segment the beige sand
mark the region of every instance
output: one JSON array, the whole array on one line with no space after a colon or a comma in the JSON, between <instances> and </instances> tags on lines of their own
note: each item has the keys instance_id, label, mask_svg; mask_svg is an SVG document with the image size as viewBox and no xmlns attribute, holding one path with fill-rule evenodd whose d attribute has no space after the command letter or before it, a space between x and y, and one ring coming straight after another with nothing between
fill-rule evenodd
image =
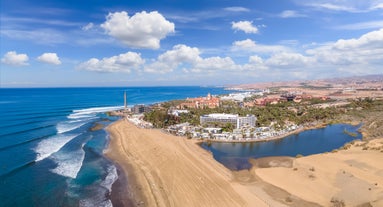
<instances>
[{"instance_id":1,"label":"beige sand","mask_svg":"<svg viewBox=\"0 0 383 207\"><path fill-rule=\"evenodd\" d=\"M142 206L218 206L222 207L227 206L268 206L259 198L248 190L247 187L232 181L233 177L231 172L213 159L212 155L198 146L194 141L162 133L160 130L146 129L140 129L124 120L120 120L109 127L108 129L112 137L109 149L106 151L107 156L116 161L124 170L129 175L133 174L136 182L130 185L130 191L135 199L136 204Z\"/></svg>"},{"instance_id":2,"label":"beige sand","mask_svg":"<svg viewBox=\"0 0 383 207\"><path fill-rule=\"evenodd\" d=\"M213 159L212 155L198 146L195 141L180 137L173 136L154 129L139 129L125 120L121 120L108 127L112 139L106 154L120 165L128 176L130 187L129 192L134 199L136 206L290 206L301 207L336 206L334 202L343 202L348 206L383 206L383 138L366 142L356 142L350 149L329 153L299 158L275 157L264 158L252 161L255 167L248 171L231 172Z\"/></svg>"},{"instance_id":3,"label":"beige sand","mask_svg":"<svg viewBox=\"0 0 383 207\"><path fill-rule=\"evenodd\" d=\"M352 148L345 150L340 150L335 153L328 153L299 158L294 160L292 168L269 168L255 169L255 174L265 181L281 188L292 194L305 200L314 202L324 206L335 206L333 202L343 202L347 206L383 206L383 139L378 139L367 142L357 142L350 147Z\"/></svg>"}]
</instances>

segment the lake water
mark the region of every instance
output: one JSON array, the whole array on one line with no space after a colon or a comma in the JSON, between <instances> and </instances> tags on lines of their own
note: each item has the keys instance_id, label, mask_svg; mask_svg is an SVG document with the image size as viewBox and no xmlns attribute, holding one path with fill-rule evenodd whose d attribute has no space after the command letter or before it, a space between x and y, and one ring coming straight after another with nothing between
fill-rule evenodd
<instances>
[{"instance_id":1,"label":"lake water","mask_svg":"<svg viewBox=\"0 0 383 207\"><path fill-rule=\"evenodd\" d=\"M275 140L264 142L231 143L221 142L202 143L201 147L211 152L216 160L232 170L250 169L251 165L248 161L249 158L259 158L273 156L292 156L294 157L299 154L304 155L308 155L329 152L335 149L341 148L344 144L356 139L361 139L362 135L357 131L360 126L354 126L346 124L336 124L330 125L324 128L308 130L300 133L288 136L282 139ZM346 131L356 133L356 137L351 136L343 131Z\"/></svg>"}]
</instances>

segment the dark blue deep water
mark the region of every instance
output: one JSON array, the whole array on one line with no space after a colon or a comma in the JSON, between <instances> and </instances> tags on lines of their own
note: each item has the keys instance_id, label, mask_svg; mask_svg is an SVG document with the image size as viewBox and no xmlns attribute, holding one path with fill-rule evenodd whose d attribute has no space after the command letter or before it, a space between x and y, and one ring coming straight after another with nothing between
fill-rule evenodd
<instances>
[{"instance_id":1,"label":"dark blue deep water","mask_svg":"<svg viewBox=\"0 0 383 207\"><path fill-rule=\"evenodd\" d=\"M182 99L188 97L204 96L208 93L215 94L229 93L221 88L195 87L132 87L128 88L51 88L29 89L0 89L0 206L27 206L112 206L109 196L113 182L118 178L115 166L108 160L103 157L103 152L108 142L108 136L105 130L93 131L88 130L95 122L102 123L106 126L116 119L115 117L107 117L104 112L109 110L121 108L123 104L123 92L127 92L129 105L140 104L147 104L176 99Z\"/></svg>"},{"instance_id":2,"label":"dark blue deep water","mask_svg":"<svg viewBox=\"0 0 383 207\"><path fill-rule=\"evenodd\" d=\"M355 126L344 124L336 124L330 125L324 128L308 130L295 135L291 135L281 139L266 142L236 143L221 143L223 142L202 143L201 146L205 149L212 152L213 155L216 160L224 165L228 168L234 170L248 169L252 166L248 161L249 158L259 158L273 156L296 156L297 154L308 155L328 152L341 147L346 143L350 142L355 139L361 139L362 135L357 131L360 126ZM357 137L353 137L345 133L344 130L351 132L357 133Z\"/></svg>"}]
</instances>

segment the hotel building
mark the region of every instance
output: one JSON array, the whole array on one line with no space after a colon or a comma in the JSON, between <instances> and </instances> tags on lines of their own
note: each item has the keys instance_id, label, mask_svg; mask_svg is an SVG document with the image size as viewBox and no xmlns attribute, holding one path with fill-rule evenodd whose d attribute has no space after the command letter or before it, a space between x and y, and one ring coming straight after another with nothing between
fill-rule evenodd
<instances>
[{"instance_id":1,"label":"hotel building","mask_svg":"<svg viewBox=\"0 0 383 207\"><path fill-rule=\"evenodd\" d=\"M238 129L242 127L248 126L249 127L255 127L256 122L257 118L253 115L249 115L242 117L238 116L240 115L226 114L210 114L206 115L200 116L200 124L203 125L209 123L215 123L213 122L220 123L230 123L232 124Z\"/></svg>"}]
</instances>

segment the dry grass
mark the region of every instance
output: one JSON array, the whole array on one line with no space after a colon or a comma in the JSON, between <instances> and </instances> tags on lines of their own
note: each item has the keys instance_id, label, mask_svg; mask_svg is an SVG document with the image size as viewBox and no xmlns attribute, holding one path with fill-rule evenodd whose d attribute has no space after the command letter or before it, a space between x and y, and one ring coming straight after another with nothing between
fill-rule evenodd
<instances>
[{"instance_id":1,"label":"dry grass","mask_svg":"<svg viewBox=\"0 0 383 207\"><path fill-rule=\"evenodd\" d=\"M331 207L345 207L345 203L344 201L333 197L330 202L331 202Z\"/></svg>"}]
</instances>

